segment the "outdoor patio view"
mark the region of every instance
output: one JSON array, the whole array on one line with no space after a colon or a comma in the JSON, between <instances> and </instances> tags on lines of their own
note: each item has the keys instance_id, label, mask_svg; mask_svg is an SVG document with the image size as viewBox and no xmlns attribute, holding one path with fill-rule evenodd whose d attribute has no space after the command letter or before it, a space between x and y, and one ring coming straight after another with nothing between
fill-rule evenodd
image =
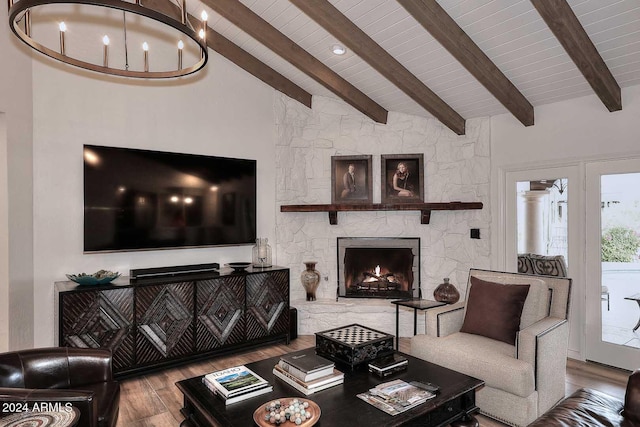
<instances>
[{"instance_id":1,"label":"outdoor patio view","mask_svg":"<svg viewBox=\"0 0 640 427\"><path fill-rule=\"evenodd\" d=\"M626 174L603 175L601 182L602 265L602 340L614 344L640 348L640 177L639 173Z\"/></svg>"}]
</instances>

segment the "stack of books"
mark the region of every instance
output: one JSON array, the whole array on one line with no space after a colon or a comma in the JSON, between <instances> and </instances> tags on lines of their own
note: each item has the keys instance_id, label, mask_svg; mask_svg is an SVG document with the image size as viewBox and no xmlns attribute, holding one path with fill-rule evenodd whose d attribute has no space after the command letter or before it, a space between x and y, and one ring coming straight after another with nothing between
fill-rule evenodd
<instances>
[{"instance_id":1,"label":"stack of books","mask_svg":"<svg viewBox=\"0 0 640 427\"><path fill-rule=\"evenodd\" d=\"M242 365L207 374L203 377L203 383L207 388L224 400L226 405L237 402L272 391L273 387L264 379L243 365Z\"/></svg>"},{"instance_id":2,"label":"stack of books","mask_svg":"<svg viewBox=\"0 0 640 427\"><path fill-rule=\"evenodd\" d=\"M372 360L368 365L369 372L373 373L382 378L386 377L394 373L406 370L408 365L408 360L403 356L394 352L393 354L385 356Z\"/></svg>"},{"instance_id":3,"label":"stack of books","mask_svg":"<svg viewBox=\"0 0 640 427\"><path fill-rule=\"evenodd\" d=\"M334 363L329 360L317 355L311 350L304 350L304 351L287 354L282 356L278 364L274 366L273 374L288 384L304 394L309 395L321 390L329 388L344 382L344 373L336 369Z\"/></svg>"},{"instance_id":4,"label":"stack of books","mask_svg":"<svg viewBox=\"0 0 640 427\"><path fill-rule=\"evenodd\" d=\"M374 388L365 393L358 394L357 397L363 400L381 410L391 415L396 415L423 403L437 395L433 392L429 391L398 379L380 384Z\"/></svg>"}]
</instances>

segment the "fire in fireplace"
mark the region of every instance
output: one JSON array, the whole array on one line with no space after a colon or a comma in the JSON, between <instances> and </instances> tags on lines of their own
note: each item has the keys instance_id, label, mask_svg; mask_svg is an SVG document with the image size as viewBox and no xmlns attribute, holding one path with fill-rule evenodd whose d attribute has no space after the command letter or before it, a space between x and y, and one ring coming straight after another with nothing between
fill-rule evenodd
<instances>
[{"instance_id":1,"label":"fire in fireplace","mask_svg":"<svg viewBox=\"0 0 640 427\"><path fill-rule=\"evenodd\" d=\"M338 238L338 296L347 297L388 298L410 298L419 296L420 251L420 238Z\"/></svg>"}]
</instances>

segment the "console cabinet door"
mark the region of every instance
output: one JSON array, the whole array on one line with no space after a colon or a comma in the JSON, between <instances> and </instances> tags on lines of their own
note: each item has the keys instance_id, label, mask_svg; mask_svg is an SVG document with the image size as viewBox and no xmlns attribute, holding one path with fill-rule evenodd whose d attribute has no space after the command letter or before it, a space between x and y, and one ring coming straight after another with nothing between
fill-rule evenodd
<instances>
[{"instance_id":1,"label":"console cabinet door","mask_svg":"<svg viewBox=\"0 0 640 427\"><path fill-rule=\"evenodd\" d=\"M112 350L114 372L118 372L134 366L134 340L132 330L132 326L134 318L133 289L129 288L109 290L77 292L60 294L60 307L61 331L59 337L59 345L63 346L87 348L108 348Z\"/></svg>"},{"instance_id":2,"label":"console cabinet door","mask_svg":"<svg viewBox=\"0 0 640 427\"><path fill-rule=\"evenodd\" d=\"M136 296L136 365L143 365L192 354L195 348L193 323L194 315L194 282L189 282L176 283L150 286L140 286L135 288Z\"/></svg>"},{"instance_id":3,"label":"console cabinet door","mask_svg":"<svg viewBox=\"0 0 640 427\"><path fill-rule=\"evenodd\" d=\"M197 351L201 352L218 348L224 346L244 342L245 318L244 314L245 300L245 280L243 276L231 276L201 281L196 282L196 341Z\"/></svg>"},{"instance_id":4,"label":"console cabinet door","mask_svg":"<svg viewBox=\"0 0 640 427\"><path fill-rule=\"evenodd\" d=\"M250 340L262 338L274 335L288 333L289 327L289 270L264 273L246 275L246 296L247 300L246 325L246 339Z\"/></svg>"}]
</instances>

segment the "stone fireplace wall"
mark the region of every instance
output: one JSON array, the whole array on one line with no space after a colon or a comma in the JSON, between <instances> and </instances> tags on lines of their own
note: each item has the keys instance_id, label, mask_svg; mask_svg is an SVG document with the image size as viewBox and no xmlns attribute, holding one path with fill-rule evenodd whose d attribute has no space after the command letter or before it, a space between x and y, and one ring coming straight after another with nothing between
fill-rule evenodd
<instances>
[{"instance_id":1,"label":"stone fireplace wall","mask_svg":"<svg viewBox=\"0 0 640 427\"><path fill-rule=\"evenodd\" d=\"M382 301L371 302L341 298L336 304L337 270L337 237L421 237L421 285L423 297L432 297L433 290L447 277L459 288L463 299L469 268L490 268L490 120L486 118L467 120L465 136L457 136L437 120L390 112L387 125L377 124L342 101L331 98L314 96L312 110L281 94L275 98L276 124L276 164L277 190L276 241L274 245L274 261L291 269L291 304L299 310L299 334L309 334L336 325L363 322L389 333L395 333L395 305ZM326 204L331 202L331 156L373 154L373 203L380 203L380 154L414 154L423 152L425 169L425 201L434 202L465 201L480 201L485 204L482 210L432 212L430 224L422 225L418 211L372 212L338 212L338 225L330 225L327 213L279 213L279 206L283 204ZM306 260L317 260L316 268L323 278L317 292L319 304L307 303L299 278ZM480 228L481 239L469 239L470 228ZM358 306L356 317L350 315L353 304ZM402 314L410 319L414 312ZM405 325L412 322L401 320Z\"/></svg>"}]
</instances>

